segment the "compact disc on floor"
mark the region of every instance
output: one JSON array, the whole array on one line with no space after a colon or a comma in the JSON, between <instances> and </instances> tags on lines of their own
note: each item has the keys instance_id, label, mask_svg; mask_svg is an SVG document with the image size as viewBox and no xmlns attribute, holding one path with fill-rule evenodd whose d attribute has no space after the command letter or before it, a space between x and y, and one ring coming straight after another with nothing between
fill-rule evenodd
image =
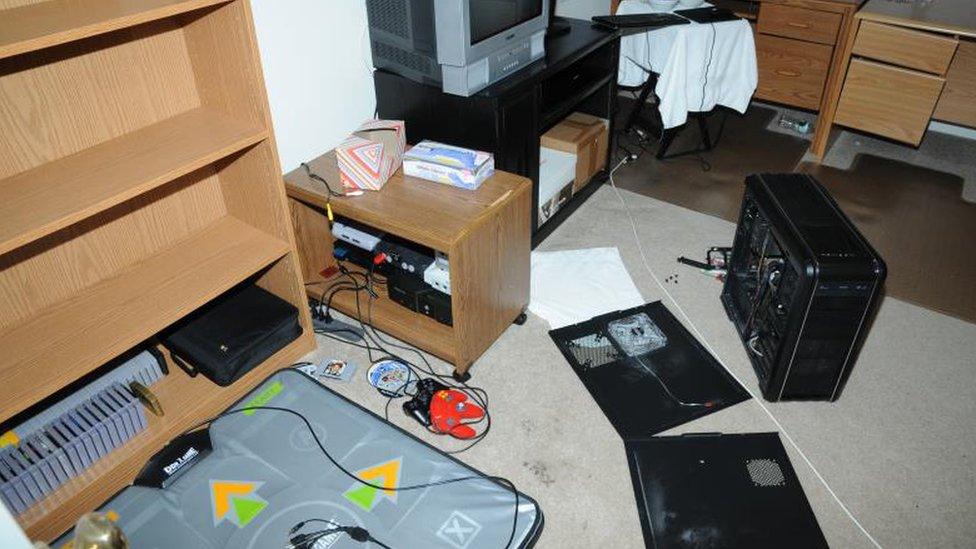
<instances>
[{"instance_id":1,"label":"compact disc on floor","mask_svg":"<svg viewBox=\"0 0 976 549\"><path fill-rule=\"evenodd\" d=\"M397 360L388 359L375 362L366 373L370 383L386 396L401 397L413 391L412 387L416 384L417 379L406 364Z\"/></svg>"}]
</instances>

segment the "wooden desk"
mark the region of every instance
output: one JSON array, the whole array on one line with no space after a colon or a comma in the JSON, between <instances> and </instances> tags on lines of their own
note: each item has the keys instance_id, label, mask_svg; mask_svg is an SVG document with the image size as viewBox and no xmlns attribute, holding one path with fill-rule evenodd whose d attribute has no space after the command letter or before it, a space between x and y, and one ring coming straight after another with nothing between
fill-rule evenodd
<instances>
[{"instance_id":1,"label":"wooden desk","mask_svg":"<svg viewBox=\"0 0 976 549\"><path fill-rule=\"evenodd\" d=\"M842 56L838 43L846 33L857 7L864 0L708 0L713 4L730 10L753 23L758 69L758 84L754 98L817 112L824 108L825 91L839 78ZM611 0L611 13L615 13L620 0Z\"/></svg>"},{"instance_id":2,"label":"wooden desk","mask_svg":"<svg viewBox=\"0 0 976 549\"><path fill-rule=\"evenodd\" d=\"M475 192L402 175L401 169L378 192L366 192L363 196L332 198L331 205L334 213L447 254L450 262L453 326L448 326L397 304L382 293L372 304L372 324L377 328L454 364L458 375L464 375L472 364L527 307L529 296L529 259L531 234L532 182L526 178L498 170ZM325 216L326 194L321 183L309 179L302 168L285 175L286 186L302 269L309 295L318 299L339 277L324 278L322 273L336 264L333 254L333 238ZM349 316L358 317L357 298L364 316L367 310L366 296L344 291L334 296L333 306ZM320 157L309 163L314 172L323 173Z\"/></svg>"},{"instance_id":3,"label":"wooden desk","mask_svg":"<svg viewBox=\"0 0 976 549\"><path fill-rule=\"evenodd\" d=\"M832 127L836 124L879 135L916 146L920 143L931 119L969 126L976 126L976 12L970 0L940 0L936 2L894 2L890 0L870 0L855 16L854 22L843 41L843 62L845 77L827 89L828 106L822 112L810 152L820 159L825 152Z\"/></svg>"}]
</instances>

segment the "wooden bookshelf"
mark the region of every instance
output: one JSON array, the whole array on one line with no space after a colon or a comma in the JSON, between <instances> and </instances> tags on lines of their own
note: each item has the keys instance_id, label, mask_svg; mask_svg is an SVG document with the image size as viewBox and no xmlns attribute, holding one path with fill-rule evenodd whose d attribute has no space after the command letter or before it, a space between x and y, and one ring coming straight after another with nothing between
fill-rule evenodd
<instances>
[{"instance_id":1,"label":"wooden bookshelf","mask_svg":"<svg viewBox=\"0 0 976 549\"><path fill-rule=\"evenodd\" d=\"M178 433L227 407L271 372L289 364L315 346L272 130L248 1L244 0L0 0L0 162L0 385L6 390L0 405L2 423L139 344L237 284L250 280L299 307L304 335L231 386L222 389L204 378L190 378L177 368L153 387L168 415L150 419L148 430L101 460L17 518L31 538L50 541L129 482L151 455Z\"/></svg>"}]
</instances>

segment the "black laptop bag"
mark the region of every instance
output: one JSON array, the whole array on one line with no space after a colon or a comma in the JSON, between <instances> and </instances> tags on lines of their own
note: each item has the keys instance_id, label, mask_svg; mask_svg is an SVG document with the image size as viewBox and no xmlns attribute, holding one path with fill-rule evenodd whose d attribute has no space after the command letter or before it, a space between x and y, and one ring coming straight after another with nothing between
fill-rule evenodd
<instances>
[{"instance_id":1,"label":"black laptop bag","mask_svg":"<svg viewBox=\"0 0 976 549\"><path fill-rule=\"evenodd\" d=\"M232 290L217 298L179 322L163 338L164 345L171 351L174 361L192 377L200 373L220 386L229 385L297 338L302 332L297 309L289 303L255 285L248 285Z\"/></svg>"}]
</instances>

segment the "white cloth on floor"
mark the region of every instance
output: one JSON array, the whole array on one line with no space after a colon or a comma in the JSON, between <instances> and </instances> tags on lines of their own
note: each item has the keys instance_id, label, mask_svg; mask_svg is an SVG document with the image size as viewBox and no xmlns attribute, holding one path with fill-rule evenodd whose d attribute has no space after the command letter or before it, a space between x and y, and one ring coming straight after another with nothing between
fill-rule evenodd
<instances>
[{"instance_id":1,"label":"white cloth on floor","mask_svg":"<svg viewBox=\"0 0 976 549\"><path fill-rule=\"evenodd\" d=\"M547 252L531 252L531 291L529 311L547 321L553 329L585 321L601 314L640 306L645 303L623 263L616 247Z\"/></svg>"},{"instance_id":2,"label":"white cloth on floor","mask_svg":"<svg viewBox=\"0 0 976 549\"><path fill-rule=\"evenodd\" d=\"M744 113L757 86L758 79L757 62L753 33L748 21L742 19L708 24L691 23L666 27L623 37L621 43L618 84L628 86L638 86L647 81L649 70L660 75L654 91L660 100L659 108L665 128L678 127L686 122L688 112L708 111L718 104ZM624 0L617 10L618 15L653 12L649 4L635 0Z\"/></svg>"}]
</instances>

